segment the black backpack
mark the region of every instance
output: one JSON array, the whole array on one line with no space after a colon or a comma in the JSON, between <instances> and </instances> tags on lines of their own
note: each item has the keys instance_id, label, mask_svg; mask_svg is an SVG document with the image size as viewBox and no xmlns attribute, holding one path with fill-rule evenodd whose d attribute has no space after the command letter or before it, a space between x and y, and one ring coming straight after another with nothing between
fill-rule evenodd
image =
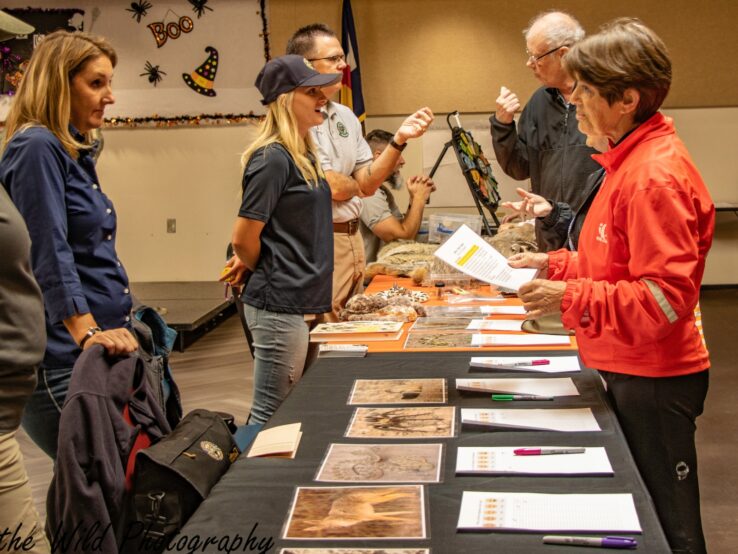
<instances>
[{"instance_id":1,"label":"black backpack","mask_svg":"<svg viewBox=\"0 0 738 554\"><path fill-rule=\"evenodd\" d=\"M172 432L157 443L137 452L132 489L129 493L129 515L126 519L125 527L120 534L120 552L162 552L225 472L237 458L240 453L227 424L219 414L201 408L188 413Z\"/></svg>"}]
</instances>

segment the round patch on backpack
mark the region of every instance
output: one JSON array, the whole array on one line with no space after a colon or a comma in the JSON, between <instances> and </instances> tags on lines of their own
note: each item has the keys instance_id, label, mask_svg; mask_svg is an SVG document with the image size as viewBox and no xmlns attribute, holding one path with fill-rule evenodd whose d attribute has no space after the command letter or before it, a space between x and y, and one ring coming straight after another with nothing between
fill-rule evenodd
<instances>
[{"instance_id":1,"label":"round patch on backpack","mask_svg":"<svg viewBox=\"0 0 738 554\"><path fill-rule=\"evenodd\" d=\"M201 441L200 444L201 449L209 456L214 459L218 461L222 461L224 457L223 452L219 446L209 441Z\"/></svg>"}]
</instances>

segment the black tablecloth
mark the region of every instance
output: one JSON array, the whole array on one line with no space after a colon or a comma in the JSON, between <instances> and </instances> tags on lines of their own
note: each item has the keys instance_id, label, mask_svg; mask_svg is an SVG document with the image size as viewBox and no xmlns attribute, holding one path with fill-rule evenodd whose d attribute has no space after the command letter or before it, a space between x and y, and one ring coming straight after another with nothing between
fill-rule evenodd
<instances>
[{"instance_id":1,"label":"black tablecloth","mask_svg":"<svg viewBox=\"0 0 738 554\"><path fill-rule=\"evenodd\" d=\"M370 548L430 547L433 553L490 553L569 552L583 554L587 548L542 545L542 533L513 533L457 532L456 527L463 490L511 492L570 493L632 493L643 531L638 537L638 552L670 552L650 499L635 466L596 372L586 369L581 372L555 375L535 374L541 377L572 376L581 395L544 403L546 407L591 407L602 431L578 433L499 431L478 431L460 427L458 409L456 439L401 440L396 442L444 442L445 448L441 483L426 485L428 538L424 540L323 541L283 540L281 536L296 486L344 486L352 483L317 483L313 480L330 443L355 443L389 442L385 440L346 439L344 434L355 407L346 404L355 378L375 378L444 377L448 379L449 405L468 408L502 407L491 401L489 395L465 394L455 390L455 377L521 376L521 372L469 373L469 353L435 353L371 354L365 358L321 359L306 375L269 422L267 427L302 421L303 436L295 459L241 457L231 468L182 530L179 545L195 537L217 539L238 534L245 539L251 535L261 540L272 537L278 553L282 547L359 547ZM505 446L533 445L605 446L614 471L613 477L567 477L455 476L457 446ZM506 408L545 407L531 402L518 402L501 405ZM573 354L560 351L534 354L548 357ZM219 550L214 546L203 551L214 552Z\"/></svg>"}]
</instances>

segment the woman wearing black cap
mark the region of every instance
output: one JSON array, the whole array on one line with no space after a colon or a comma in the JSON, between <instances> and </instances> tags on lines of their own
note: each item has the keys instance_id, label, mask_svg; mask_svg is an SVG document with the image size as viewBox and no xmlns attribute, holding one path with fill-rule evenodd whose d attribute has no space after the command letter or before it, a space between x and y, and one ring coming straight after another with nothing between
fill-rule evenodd
<instances>
[{"instance_id":1,"label":"woman wearing black cap","mask_svg":"<svg viewBox=\"0 0 738 554\"><path fill-rule=\"evenodd\" d=\"M302 375L309 342L309 322L320 314L330 311L333 259L331 193L315 154L308 129L323 122L322 107L328 102L320 88L334 83L341 78L341 74L319 74L302 56L288 55L269 61L257 77L256 84L268 111L256 139L243 154L243 198L231 239L237 257L229 262L230 271L221 278L232 283L245 282L242 296L247 322L254 339L254 396L249 422L264 424Z\"/></svg>"}]
</instances>

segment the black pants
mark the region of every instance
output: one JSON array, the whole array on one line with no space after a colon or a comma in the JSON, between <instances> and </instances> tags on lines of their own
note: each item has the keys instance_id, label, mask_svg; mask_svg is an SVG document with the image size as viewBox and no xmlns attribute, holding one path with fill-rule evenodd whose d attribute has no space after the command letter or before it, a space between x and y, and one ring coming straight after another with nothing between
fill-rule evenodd
<instances>
[{"instance_id":1,"label":"black pants","mask_svg":"<svg viewBox=\"0 0 738 554\"><path fill-rule=\"evenodd\" d=\"M695 440L696 418L701 414L708 387L708 371L678 377L650 378L600 371L607 385L609 398L612 403L637 466L654 502L660 521L673 552L681 554L705 554L706 548L701 523Z\"/></svg>"}]
</instances>

